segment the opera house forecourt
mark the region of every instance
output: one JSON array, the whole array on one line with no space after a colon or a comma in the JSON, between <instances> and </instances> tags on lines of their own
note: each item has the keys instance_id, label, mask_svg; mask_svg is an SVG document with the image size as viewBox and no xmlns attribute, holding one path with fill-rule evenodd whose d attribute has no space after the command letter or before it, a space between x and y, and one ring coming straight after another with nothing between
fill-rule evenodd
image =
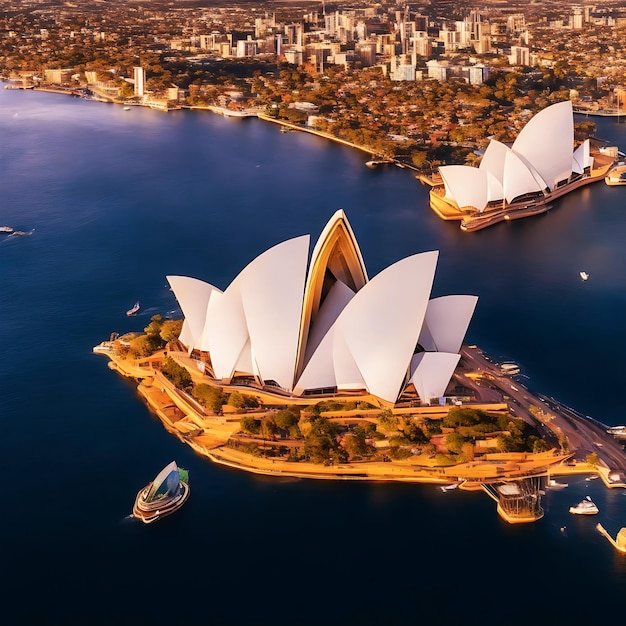
<instances>
[{"instance_id":1,"label":"opera house forecourt","mask_svg":"<svg viewBox=\"0 0 626 626\"><path fill-rule=\"evenodd\" d=\"M210 284L191 277L167 276L185 318L179 339L204 373L220 385L242 384L292 397L367 394L391 406L409 391L424 404L443 397L460 357L459 351L478 299L471 295L453 295L430 299L438 254L434 251L416 254L400 260L370 279L352 229L342 209L334 214L322 232L309 260L309 236L297 237L274 246L253 260L223 292Z\"/></svg>"},{"instance_id":2,"label":"opera house forecourt","mask_svg":"<svg viewBox=\"0 0 626 626\"><path fill-rule=\"evenodd\" d=\"M439 166L439 177L428 182L433 185L430 194L430 207L444 220L461 220L461 229L465 231L477 230L504 220L516 219L544 212L551 208L550 202L582 186L604 179L617 157L617 148L592 151L589 138L574 149L574 125L571 101L563 101L546 108L533 117L521 131L511 147L495 140L491 140L478 167L459 165Z\"/></svg>"}]
</instances>

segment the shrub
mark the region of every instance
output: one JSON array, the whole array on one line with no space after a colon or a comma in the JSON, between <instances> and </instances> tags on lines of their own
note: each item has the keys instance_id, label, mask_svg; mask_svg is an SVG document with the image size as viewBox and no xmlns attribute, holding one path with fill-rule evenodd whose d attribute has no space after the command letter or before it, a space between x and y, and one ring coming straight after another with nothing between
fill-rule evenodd
<instances>
[{"instance_id":1,"label":"shrub","mask_svg":"<svg viewBox=\"0 0 626 626\"><path fill-rule=\"evenodd\" d=\"M173 383L177 388L184 389L188 388L193 383L189 372L170 357L166 357L161 367L161 371L165 377Z\"/></svg>"}]
</instances>

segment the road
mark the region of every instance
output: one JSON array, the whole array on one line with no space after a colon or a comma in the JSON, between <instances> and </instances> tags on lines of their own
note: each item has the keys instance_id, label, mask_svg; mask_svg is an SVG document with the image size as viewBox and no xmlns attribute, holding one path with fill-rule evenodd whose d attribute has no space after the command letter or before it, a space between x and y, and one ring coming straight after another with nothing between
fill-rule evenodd
<instances>
[{"instance_id":1,"label":"road","mask_svg":"<svg viewBox=\"0 0 626 626\"><path fill-rule=\"evenodd\" d=\"M531 392L518 381L502 374L498 365L489 360L481 350L475 346L462 346L461 372L458 377L459 382L472 389L481 401L506 401L512 414L523 419L534 426L550 445L557 447L564 437L567 441L569 450L577 460L584 461L588 455L595 452L601 460L610 470L609 474L619 474L620 478L615 482L622 482L626 477L626 453L622 445L608 433L602 426L552 398ZM473 378L468 378L465 374L472 374Z\"/></svg>"}]
</instances>

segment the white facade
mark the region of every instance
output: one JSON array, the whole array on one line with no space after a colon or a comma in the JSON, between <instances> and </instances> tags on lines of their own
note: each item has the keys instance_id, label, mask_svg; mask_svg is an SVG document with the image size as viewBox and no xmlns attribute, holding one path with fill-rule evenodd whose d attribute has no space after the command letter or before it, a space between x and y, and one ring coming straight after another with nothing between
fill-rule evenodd
<instances>
[{"instance_id":1,"label":"white facade","mask_svg":"<svg viewBox=\"0 0 626 626\"><path fill-rule=\"evenodd\" d=\"M532 118L522 130L511 147L492 139L478 168L466 166L443 166L439 168L445 186L446 198L454 200L460 208L470 207L482 212L489 202L505 200L509 203L526 194L539 194L551 192L561 183L570 179L573 173L581 173L592 165L593 160L589 155L589 146L584 144L573 153L574 137L573 112L571 101L565 101L547 107Z\"/></svg>"},{"instance_id":2,"label":"white facade","mask_svg":"<svg viewBox=\"0 0 626 626\"><path fill-rule=\"evenodd\" d=\"M417 254L398 261L370 280L352 230L343 211L337 211L324 229L308 264L309 236L302 236L278 244L255 259L238 275L224 292L197 279L168 275L168 280L186 318L179 339L191 352L195 349L208 354L215 378L228 384L237 375L253 377L261 384L277 385L286 392L299 396L317 392L359 390L394 403L409 384L413 384L423 402L444 394L459 358L459 350L477 301L474 296L448 296L429 300L439 253L435 251Z\"/></svg>"},{"instance_id":3,"label":"white facade","mask_svg":"<svg viewBox=\"0 0 626 626\"><path fill-rule=\"evenodd\" d=\"M141 67L133 67L134 79L134 95L142 98L145 94L146 80L146 75L145 70Z\"/></svg>"}]
</instances>

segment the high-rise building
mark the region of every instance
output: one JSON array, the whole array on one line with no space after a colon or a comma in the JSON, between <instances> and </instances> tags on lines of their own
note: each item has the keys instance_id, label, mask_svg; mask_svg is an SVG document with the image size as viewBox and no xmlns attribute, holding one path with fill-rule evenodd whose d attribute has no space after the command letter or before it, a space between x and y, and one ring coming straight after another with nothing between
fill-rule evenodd
<instances>
[{"instance_id":1,"label":"high-rise building","mask_svg":"<svg viewBox=\"0 0 626 626\"><path fill-rule=\"evenodd\" d=\"M141 67L133 67L134 75L134 95L138 97L143 97L145 94L146 79L146 75L145 70Z\"/></svg>"}]
</instances>

